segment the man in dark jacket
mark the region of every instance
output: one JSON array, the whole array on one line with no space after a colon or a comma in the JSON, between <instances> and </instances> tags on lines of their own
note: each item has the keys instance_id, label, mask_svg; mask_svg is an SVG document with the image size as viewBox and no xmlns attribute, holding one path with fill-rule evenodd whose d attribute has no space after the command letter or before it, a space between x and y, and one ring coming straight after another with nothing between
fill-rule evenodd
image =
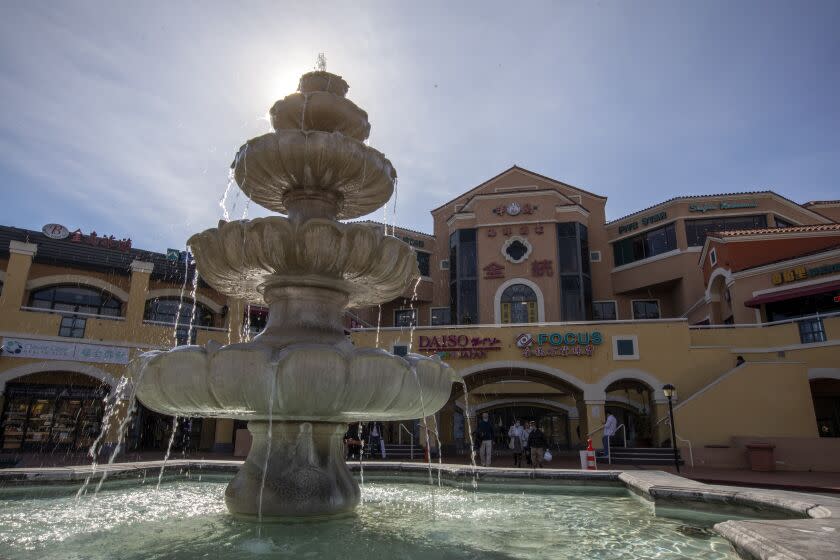
<instances>
[{"instance_id":1,"label":"man in dark jacket","mask_svg":"<svg viewBox=\"0 0 840 560\"><path fill-rule=\"evenodd\" d=\"M532 420L531 425L533 429L528 437L528 445L530 449L532 463L535 469L536 467L543 468L543 458L547 442L545 435L536 423Z\"/></svg>"},{"instance_id":2,"label":"man in dark jacket","mask_svg":"<svg viewBox=\"0 0 840 560\"><path fill-rule=\"evenodd\" d=\"M492 447L494 432L493 426L489 420L489 416L488 413L483 413L481 421L478 424L477 430L480 442L480 450L479 450L481 465L488 467L491 465Z\"/></svg>"}]
</instances>

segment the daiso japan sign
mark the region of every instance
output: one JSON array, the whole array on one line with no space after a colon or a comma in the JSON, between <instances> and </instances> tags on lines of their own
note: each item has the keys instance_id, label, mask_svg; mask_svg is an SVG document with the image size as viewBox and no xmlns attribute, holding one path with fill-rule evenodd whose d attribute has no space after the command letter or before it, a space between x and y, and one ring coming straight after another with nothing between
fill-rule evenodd
<instances>
[{"instance_id":1,"label":"daiso japan sign","mask_svg":"<svg viewBox=\"0 0 840 560\"><path fill-rule=\"evenodd\" d=\"M530 333L523 333L517 336L515 340L516 346L521 349L523 357L557 357L580 356L593 356L594 347L603 343L603 335L598 331L586 331L578 332L570 331L566 332L540 333L535 336Z\"/></svg>"}]
</instances>

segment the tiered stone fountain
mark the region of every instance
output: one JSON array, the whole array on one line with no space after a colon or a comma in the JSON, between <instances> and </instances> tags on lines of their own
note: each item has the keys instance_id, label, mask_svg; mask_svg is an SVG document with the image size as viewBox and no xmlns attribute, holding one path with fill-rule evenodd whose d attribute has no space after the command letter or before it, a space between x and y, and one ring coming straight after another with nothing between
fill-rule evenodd
<instances>
[{"instance_id":1,"label":"tiered stone fountain","mask_svg":"<svg viewBox=\"0 0 840 560\"><path fill-rule=\"evenodd\" d=\"M359 487L345 464L343 436L350 421L415 419L438 411L449 398L454 371L438 359L411 354L403 359L380 349L356 349L344 334L342 318L345 307L380 304L398 297L420 277L414 252L408 245L365 224L336 221L359 217L382 207L392 195L397 174L386 156L363 143L371 130L366 113L345 97L349 85L338 75L316 70L301 77L299 91L277 102L269 111L274 132L249 140L238 153L233 164L236 182L248 197L264 207L287 215L220 223L218 227L196 234L189 241L201 277L218 291L245 301L269 304L268 326L253 341L220 347L189 346L145 354L137 394L144 405L159 413L192 417L221 417L247 420L254 441L246 461L225 491L228 510L241 515L292 516L330 515L353 509L360 499Z\"/></svg>"}]
</instances>

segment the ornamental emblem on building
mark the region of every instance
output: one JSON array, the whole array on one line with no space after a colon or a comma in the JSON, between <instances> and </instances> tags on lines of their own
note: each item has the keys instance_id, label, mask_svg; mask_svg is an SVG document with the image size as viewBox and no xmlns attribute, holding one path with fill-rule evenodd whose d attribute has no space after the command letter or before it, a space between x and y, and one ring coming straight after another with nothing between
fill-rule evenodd
<instances>
[{"instance_id":1,"label":"ornamental emblem on building","mask_svg":"<svg viewBox=\"0 0 840 560\"><path fill-rule=\"evenodd\" d=\"M534 340L532 335L528 333L522 333L516 337L515 343L517 347L521 348L525 348L529 347L534 344Z\"/></svg>"},{"instance_id":2,"label":"ornamental emblem on building","mask_svg":"<svg viewBox=\"0 0 840 560\"><path fill-rule=\"evenodd\" d=\"M493 213L502 216L507 215L512 216L516 216L520 214L533 214L538 208L538 206L527 203L522 205L515 201L505 205L501 205L493 209Z\"/></svg>"}]
</instances>

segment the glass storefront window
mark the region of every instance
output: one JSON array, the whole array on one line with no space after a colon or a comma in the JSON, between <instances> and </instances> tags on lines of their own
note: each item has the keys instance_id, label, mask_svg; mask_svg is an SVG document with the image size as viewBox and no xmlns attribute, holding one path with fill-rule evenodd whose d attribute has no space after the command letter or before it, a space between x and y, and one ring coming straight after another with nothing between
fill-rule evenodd
<instances>
[{"instance_id":1,"label":"glass storefront window","mask_svg":"<svg viewBox=\"0 0 840 560\"><path fill-rule=\"evenodd\" d=\"M418 266L421 276L430 276L430 254L426 252L422 251L416 251L416 255Z\"/></svg>"},{"instance_id":2,"label":"glass storefront window","mask_svg":"<svg viewBox=\"0 0 840 560\"><path fill-rule=\"evenodd\" d=\"M443 307L441 308L431 308L431 326L446 325L450 324L450 308Z\"/></svg>"},{"instance_id":3,"label":"glass storefront window","mask_svg":"<svg viewBox=\"0 0 840 560\"><path fill-rule=\"evenodd\" d=\"M803 344L820 342L824 342L826 340L824 327L822 319L818 317L797 321L800 335L800 339Z\"/></svg>"},{"instance_id":4,"label":"glass storefront window","mask_svg":"<svg viewBox=\"0 0 840 560\"><path fill-rule=\"evenodd\" d=\"M686 220L685 224L687 240L689 246L700 246L704 245L707 234L711 232L726 231L736 231L754 229L763 229L767 227L767 217L763 214L755 215L728 217L721 217Z\"/></svg>"},{"instance_id":5,"label":"glass storefront window","mask_svg":"<svg viewBox=\"0 0 840 560\"><path fill-rule=\"evenodd\" d=\"M43 447L79 450L88 448L100 433L102 416L102 399L106 393L106 389L93 387L88 388L33 384L8 384L6 394L7 398L2 417L2 450L24 450L39 449Z\"/></svg>"},{"instance_id":6,"label":"glass storefront window","mask_svg":"<svg viewBox=\"0 0 840 560\"><path fill-rule=\"evenodd\" d=\"M677 248L675 223L671 223L662 227L654 229L614 242L613 247L616 266L620 266L668 252Z\"/></svg>"}]
</instances>

